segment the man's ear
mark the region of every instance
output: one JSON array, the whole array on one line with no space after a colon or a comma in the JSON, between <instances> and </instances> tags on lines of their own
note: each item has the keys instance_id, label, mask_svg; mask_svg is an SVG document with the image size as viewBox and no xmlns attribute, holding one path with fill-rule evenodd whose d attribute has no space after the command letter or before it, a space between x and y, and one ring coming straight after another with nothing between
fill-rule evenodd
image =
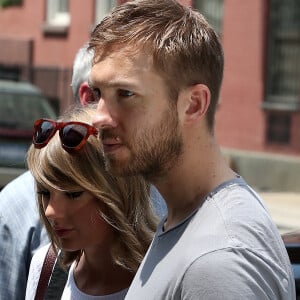
<instances>
[{"instance_id":1,"label":"man's ear","mask_svg":"<svg viewBox=\"0 0 300 300\"><path fill-rule=\"evenodd\" d=\"M94 102L95 101L95 97L93 92L89 86L87 82L84 82L80 85L79 90L80 101L83 106Z\"/></svg>"},{"instance_id":2,"label":"man's ear","mask_svg":"<svg viewBox=\"0 0 300 300\"><path fill-rule=\"evenodd\" d=\"M185 113L185 119L187 122L197 120L203 117L206 113L210 104L211 96L209 88L206 85L202 84L198 84L191 86L188 91L188 100L186 104Z\"/></svg>"}]
</instances>

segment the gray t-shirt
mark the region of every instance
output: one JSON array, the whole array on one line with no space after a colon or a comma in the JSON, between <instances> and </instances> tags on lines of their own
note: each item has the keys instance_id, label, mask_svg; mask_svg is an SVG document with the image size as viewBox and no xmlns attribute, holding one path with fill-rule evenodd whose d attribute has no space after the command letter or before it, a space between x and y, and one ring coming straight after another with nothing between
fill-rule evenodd
<instances>
[{"instance_id":1,"label":"gray t-shirt","mask_svg":"<svg viewBox=\"0 0 300 300\"><path fill-rule=\"evenodd\" d=\"M208 195L200 208L175 227L165 232L163 230L164 219L159 226L154 239L135 277L126 297L131 300L142 299L152 300L183 299L189 300L196 299L214 300L223 299L233 300L248 299L295 299L295 285L290 263L285 247L278 231L262 201L246 184L241 178L224 183Z\"/></svg>"}]
</instances>

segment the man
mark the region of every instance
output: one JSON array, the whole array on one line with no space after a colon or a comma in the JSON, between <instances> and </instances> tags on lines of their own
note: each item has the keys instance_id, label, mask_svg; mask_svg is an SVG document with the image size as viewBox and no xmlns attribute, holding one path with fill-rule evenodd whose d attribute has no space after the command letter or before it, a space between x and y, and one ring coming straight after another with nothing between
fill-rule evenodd
<instances>
[{"instance_id":1,"label":"man","mask_svg":"<svg viewBox=\"0 0 300 300\"><path fill-rule=\"evenodd\" d=\"M217 35L201 14L172 0L141 0L126 3L114 9L112 13L96 26L90 39L90 48L94 50L94 61L90 77L90 84L99 101L94 124L100 131L107 170L117 175L126 176L141 174L157 187L167 204L168 214L158 227L156 235L125 299L231 299L295 299L295 288L290 263L282 240L262 201L243 179L231 170L221 154L220 148L214 136L214 116L218 101L223 74L223 50Z\"/></svg>"},{"instance_id":2,"label":"man","mask_svg":"<svg viewBox=\"0 0 300 300\"><path fill-rule=\"evenodd\" d=\"M13 300L24 299L28 273L31 259L36 249L48 243L48 238L40 222L35 199L34 181L32 175L27 171L11 182L1 191L0 196L0 295L0 299ZM71 85L74 97L77 103L84 105L95 101L94 94L90 89L87 82L91 68L93 53L92 51L87 51L87 44L78 50L73 65L73 72ZM151 186L151 197L154 210L161 219L166 213L166 205L162 198L155 188Z\"/></svg>"},{"instance_id":3,"label":"man","mask_svg":"<svg viewBox=\"0 0 300 300\"><path fill-rule=\"evenodd\" d=\"M35 199L34 181L29 170L11 182L1 191L0 196L0 295L0 299L11 300L23 300L25 296L27 278L31 259L33 254L37 248L48 243L48 238L40 222ZM72 81L71 87L76 100L84 105L93 101L93 95L87 85L87 81L91 67L93 53L87 50L85 46L78 51L74 61Z\"/></svg>"},{"instance_id":4,"label":"man","mask_svg":"<svg viewBox=\"0 0 300 300\"><path fill-rule=\"evenodd\" d=\"M73 65L73 72L71 86L73 95L75 99L76 103L80 103L83 105L94 102L94 96L91 90L88 85L88 80L92 64L93 52L87 50L88 44L79 49L75 57Z\"/></svg>"}]
</instances>

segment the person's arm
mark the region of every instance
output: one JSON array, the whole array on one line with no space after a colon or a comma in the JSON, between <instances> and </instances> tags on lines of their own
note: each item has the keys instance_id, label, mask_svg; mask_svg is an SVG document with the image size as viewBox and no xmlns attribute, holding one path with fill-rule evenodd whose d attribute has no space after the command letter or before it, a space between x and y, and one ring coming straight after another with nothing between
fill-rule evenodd
<instances>
[{"instance_id":1,"label":"person's arm","mask_svg":"<svg viewBox=\"0 0 300 300\"><path fill-rule=\"evenodd\" d=\"M24 299L30 262L33 254L38 247L48 242L48 238L40 222L35 198L34 185L34 180L30 173L26 172L8 184L0 193L0 270L0 299L10 299L19 300Z\"/></svg>"}]
</instances>

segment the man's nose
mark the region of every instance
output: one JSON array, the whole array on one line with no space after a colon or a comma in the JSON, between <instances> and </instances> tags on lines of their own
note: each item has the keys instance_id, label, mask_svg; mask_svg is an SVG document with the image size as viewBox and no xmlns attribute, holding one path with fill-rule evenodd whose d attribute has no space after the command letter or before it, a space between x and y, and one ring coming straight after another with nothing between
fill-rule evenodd
<instances>
[{"instance_id":1,"label":"man's nose","mask_svg":"<svg viewBox=\"0 0 300 300\"><path fill-rule=\"evenodd\" d=\"M95 127L101 130L107 128L114 128L117 126L117 122L115 117L113 117L112 110L112 108L108 106L105 100L101 98L99 102L98 103L95 115L94 114L93 120L92 122Z\"/></svg>"}]
</instances>

